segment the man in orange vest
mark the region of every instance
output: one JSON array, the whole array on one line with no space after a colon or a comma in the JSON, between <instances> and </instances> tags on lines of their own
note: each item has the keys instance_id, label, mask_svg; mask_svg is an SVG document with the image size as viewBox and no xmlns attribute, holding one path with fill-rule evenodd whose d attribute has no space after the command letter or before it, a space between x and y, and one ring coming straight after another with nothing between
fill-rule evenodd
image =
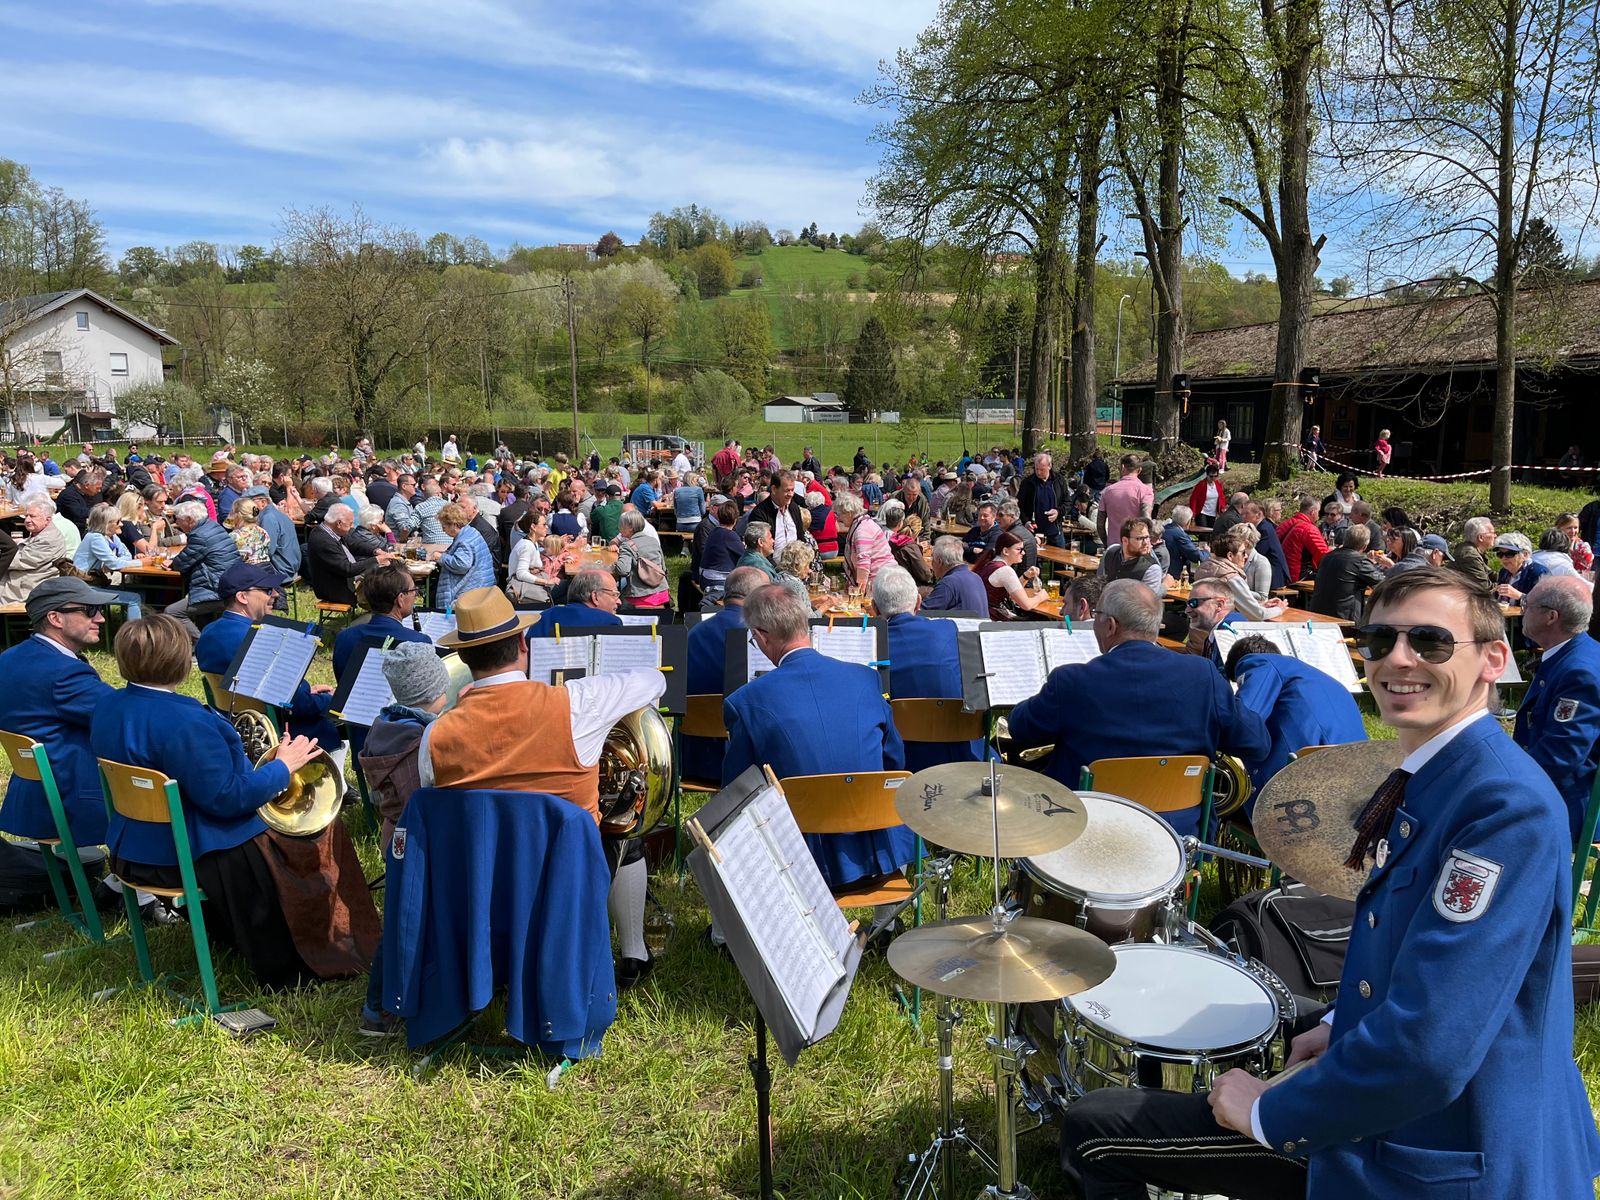
<instances>
[{"instance_id":1,"label":"man in orange vest","mask_svg":"<svg viewBox=\"0 0 1600 1200\"><path fill-rule=\"evenodd\" d=\"M498 588L480 588L463 593L455 603L456 631L439 639L438 646L456 650L474 678L455 706L427 727L417 753L421 787L479 788L548 793L581 805L599 822L599 763L609 731L624 717L644 707L654 707L665 691L665 677L660 671L640 670L585 677L557 687L530 679L525 631L538 614L517 611ZM640 841L603 840L615 873L608 907L622 947L617 982L624 989L642 980L655 965L643 940L643 919L648 876Z\"/></svg>"}]
</instances>

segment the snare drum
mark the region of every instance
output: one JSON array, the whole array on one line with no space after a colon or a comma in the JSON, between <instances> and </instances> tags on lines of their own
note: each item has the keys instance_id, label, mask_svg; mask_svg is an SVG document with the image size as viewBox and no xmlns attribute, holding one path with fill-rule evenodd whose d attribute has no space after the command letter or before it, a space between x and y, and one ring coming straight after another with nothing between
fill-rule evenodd
<instances>
[{"instance_id":1,"label":"snare drum","mask_svg":"<svg viewBox=\"0 0 1600 1200\"><path fill-rule=\"evenodd\" d=\"M1149 942L1161 928L1168 901L1173 898L1184 877L1185 857L1180 838L1162 819L1141 806L1123 798L1100 792L1077 792L1088 811L1088 826L1077 840L1061 850L1023 860L1012 880L1012 890L1025 915L1078 925L1109 943L1129 941Z\"/></svg>"},{"instance_id":2,"label":"snare drum","mask_svg":"<svg viewBox=\"0 0 1600 1200\"><path fill-rule=\"evenodd\" d=\"M1199 948L1133 943L1112 947L1118 964L1106 982L1057 1004L1058 1062L1067 1094L1078 1095L1104 1087L1132 1087L1182 1092L1206 1092L1217 1076L1236 1066L1258 1076L1267 1074L1281 1059L1279 1001L1267 984L1236 961Z\"/></svg>"}]
</instances>

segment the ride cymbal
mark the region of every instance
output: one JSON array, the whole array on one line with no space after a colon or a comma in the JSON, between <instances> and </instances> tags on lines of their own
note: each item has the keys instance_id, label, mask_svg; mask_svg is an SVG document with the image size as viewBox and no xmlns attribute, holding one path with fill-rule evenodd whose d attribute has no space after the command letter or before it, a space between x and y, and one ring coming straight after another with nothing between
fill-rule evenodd
<instances>
[{"instance_id":1,"label":"ride cymbal","mask_svg":"<svg viewBox=\"0 0 1600 1200\"><path fill-rule=\"evenodd\" d=\"M1293 761L1276 773L1260 790L1254 811L1253 830L1265 856L1286 874L1326 894L1353 901L1364 884L1371 869L1352 870L1343 866L1355 839L1354 819L1404 757L1396 741L1370 741L1327 747Z\"/></svg>"},{"instance_id":2,"label":"ride cymbal","mask_svg":"<svg viewBox=\"0 0 1600 1200\"><path fill-rule=\"evenodd\" d=\"M1038 918L1014 917L997 931L990 916L929 923L898 936L887 951L890 967L906 981L931 992L956 998L1005 1004L1043 1002L1073 995L1097 985L1111 976L1117 962L1109 947L1096 936L1073 926Z\"/></svg>"},{"instance_id":3,"label":"ride cymbal","mask_svg":"<svg viewBox=\"0 0 1600 1200\"><path fill-rule=\"evenodd\" d=\"M994 798L988 793L989 771L986 763L951 763L916 772L899 787L895 809L905 824L931 844L953 851L987 856L995 854ZM1087 809L1074 792L1049 777L1022 768L999 764L995 772L998 783L999 856L1028 857L1061 849L1081 835L1088 824Z\"/></svg>"}]
</instances>

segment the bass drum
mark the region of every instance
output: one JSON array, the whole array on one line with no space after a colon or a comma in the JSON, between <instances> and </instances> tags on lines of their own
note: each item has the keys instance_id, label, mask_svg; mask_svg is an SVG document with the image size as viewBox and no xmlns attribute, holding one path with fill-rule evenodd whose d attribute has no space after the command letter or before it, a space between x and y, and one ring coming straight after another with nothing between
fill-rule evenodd
<instances>
[{"instance_id":1,"label":"bass drum","mask_svg":"<svg viewBox=\"0 0 1600 1200\"><path fill-rule=\"evenodd\" d=\"M1010 883L1014 897L1026 915L1077 925L1111 944L1126 941L1149 941L1166 936L1186 864L1182 841L1165 821L1138 804L1118 796L1090 791L1075 793L1087 808L1088 822L1084 834L1064 849L1023 860Z\"/></svg>"}]
</instances>

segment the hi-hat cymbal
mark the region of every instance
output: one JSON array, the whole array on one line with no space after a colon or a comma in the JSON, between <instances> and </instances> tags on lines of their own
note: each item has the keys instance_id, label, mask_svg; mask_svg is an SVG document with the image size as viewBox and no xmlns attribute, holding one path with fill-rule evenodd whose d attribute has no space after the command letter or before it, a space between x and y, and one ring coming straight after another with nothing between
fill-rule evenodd
<instances>
[{"instance_id":1,"label":"hi-hat cymbal","mask_svg":"<svg viewBox=\"0 0 1600 1200\"><path fill-rule=\"evenodd\" d=\"M929 923L900 935L889 945L889 966L907 982L938 994L963 999L1009 1004L1051 1001L1092 988L1111 976L1117 962L1109 947L1096 936L1072 926L1038 918L1016 917L996 931L990 916Z\"/></svg>"},{"instance_id":2,"label":"hi-hat cymbal","mask_svg":"<svg viewBox=\"0 0 1600 1200\"><path fill-rule=\"evenodd\" d=\"M1368 741L1324 748L1291 762L1274 775L1258 793L1252 827L1263 852L1282 872L1328 895L1354 900L1367 880L1369 867L1353 870L1343 866L1355 838L1354 820L1389 774L1399 766L1404 757L1396 741Z\"/></svg>"},{"instance_id":3,"label":"hi-hat cymbal","mask_svg":"<svg viewBox=\"0 0 1600 1200\"><path fill-rule=\"evenodd\" d=\"M895 810L907 826L932 844L958 853L994 855L994 799L986 792L989 776L987 763L951 763L916 772L899 787ZM999 856L1028 857L1061 849L1079 837L1087 826L1087 809L1070 789L1048 777L1026 769L1000 764L995 772L998 782Z\"/></svg>"}]
</instances>

